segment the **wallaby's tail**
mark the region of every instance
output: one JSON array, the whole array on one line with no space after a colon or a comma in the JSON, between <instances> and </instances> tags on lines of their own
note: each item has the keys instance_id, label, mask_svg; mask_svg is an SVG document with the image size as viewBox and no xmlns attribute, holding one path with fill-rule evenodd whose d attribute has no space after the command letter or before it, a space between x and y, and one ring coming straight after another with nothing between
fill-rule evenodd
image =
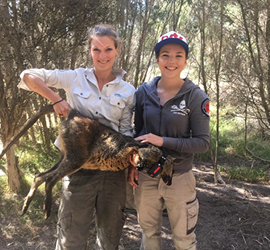
<instances>
[{"instance_id":1,"label":"wallaby's tail","mask_svg":"<svg viewBox=\"0 0 270 250\"><path fill-rule=\"evenodd\" d=\"M6 144L2 151L0 155L0 160L4 155L10 148L14 143L18 141L18 140L29 128L33 126L34 123L41 117L49 113L55 112L52 105L47 105L43 107L39 110L39 111L33 114L25 123L19 130L17 134L12 137L10 141Z\"/></svg>"}]
</instances>

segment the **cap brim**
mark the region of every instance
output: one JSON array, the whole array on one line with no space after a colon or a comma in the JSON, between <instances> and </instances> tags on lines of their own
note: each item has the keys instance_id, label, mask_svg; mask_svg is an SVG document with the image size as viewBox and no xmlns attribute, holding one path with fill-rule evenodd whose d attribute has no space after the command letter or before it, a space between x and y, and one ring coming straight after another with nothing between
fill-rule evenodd
<instances>
[{"instance_id":1,"label":"cap brim","mask_svg":"<svg viewBox=\"0 0 270 250\"><path fill-rule=\"evenodd\" d=\"M183 41L179 39L173 38L168 38L156 44L155 49L155 53L158 54L159 50L164 46L168 44L178 44L182 46L185 50L186 51L186 55L188 55L189 48L187 44Z\"/></svg>"}]
</instances>

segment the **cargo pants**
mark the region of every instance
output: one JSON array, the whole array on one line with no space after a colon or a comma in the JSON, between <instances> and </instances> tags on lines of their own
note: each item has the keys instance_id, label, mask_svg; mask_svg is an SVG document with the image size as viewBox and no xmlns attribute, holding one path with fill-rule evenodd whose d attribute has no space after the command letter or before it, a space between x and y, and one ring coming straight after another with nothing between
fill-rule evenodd
<instances>
[{"instance_id":1,"label":"cargo pants","mask_svg":"<svg viewBox=\"0 0 270 250\"><path fill-rule=\"evenodd\" d=\"M81 170L76 173L63 179L63 194L59 210L57 229L58 239L56 245L56 250L83 250L87 249L87 241L91 224L94 218L94 210L97 230L97 241L94 249L103 250L117 250L122 230L125 220L124 213L126 190L126 180L124 171L113 172L111 171L87 170Z\"/></svg>"},{"instance_id":2,"label":"cargo pants","mask_svg":"<svg viewBox=\"0 0 270 250\"><path fill-rule=\"evenodd\" d=\"M138 188L135 189L135 203L138 214L138 220L143 232L140 250L161 250L161 239L162 217L163 208L166 207L170 223L173 236L174 246L176 250L196 250L196 244L195 227L197 222L199 206L195 191L196 182L191 169L189 172L179 175L174 175L173 177L171 186L166 186L162 179L158 177L153 178L143 172L139 172Z\"/></svg>"}]
</instances>

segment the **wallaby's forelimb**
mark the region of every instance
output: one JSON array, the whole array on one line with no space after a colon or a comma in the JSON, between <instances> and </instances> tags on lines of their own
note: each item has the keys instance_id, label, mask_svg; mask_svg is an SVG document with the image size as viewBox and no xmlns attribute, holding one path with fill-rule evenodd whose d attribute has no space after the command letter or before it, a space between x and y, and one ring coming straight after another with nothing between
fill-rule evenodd
<instances>
[{"instance_id":1,"label":"wallaby's forelimb","mask_svg":"<svg viewBox=\"0 0 270 250\"><path fill-rule=\"evenodd\" d=\"M10 140L4 147L0 155L0 160L10 148L12 145L16 143L19 139L28 129L32 127L35 122L41 117L49 113L55 112L52 105L48 105L43 107L37 112L38 113L33 114L21 128L16 135L13 136Z\"/></svg>"}]
</instances>

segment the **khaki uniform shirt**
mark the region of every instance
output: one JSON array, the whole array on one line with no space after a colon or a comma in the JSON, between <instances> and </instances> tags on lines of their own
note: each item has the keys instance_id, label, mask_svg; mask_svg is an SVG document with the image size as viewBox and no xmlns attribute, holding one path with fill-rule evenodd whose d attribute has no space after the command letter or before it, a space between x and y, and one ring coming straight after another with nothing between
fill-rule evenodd
<instances>
[{"instance_id":1,"label":"khaki uniform shirt","mask_svg":"<svg viewBox=\"0 0 270 250\"><path fill-rule=\"evenodd\" d=\"M29 74L34 75L40 78L45 82L48 87L61 88L66 91L67 102L71 105L71 107L77 110L86 116L97 120L101 123L125 135L132 136L132 125L131 123L132 111L135 104L135 88L130 84L121 79L126 72L123 70L114 70L113 73L116 77L114 80L106 84L100 92L100 90L93 69L78 68L74 70L61 70L57 69L53 70L39 69L31 69L23 71L20 76L23 79L24 74L28 73ZM30 90L22 79L17 86L26 90Z\"/></svg>"}]
</instances>

